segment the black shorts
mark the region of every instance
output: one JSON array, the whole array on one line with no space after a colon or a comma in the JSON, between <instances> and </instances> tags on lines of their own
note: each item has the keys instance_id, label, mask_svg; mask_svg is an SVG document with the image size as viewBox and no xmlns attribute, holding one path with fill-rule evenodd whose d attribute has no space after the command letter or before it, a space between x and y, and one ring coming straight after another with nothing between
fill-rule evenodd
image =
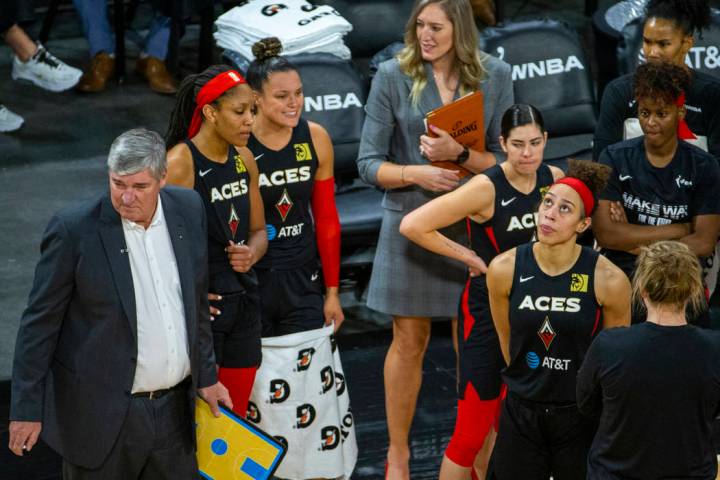
<instances>
[{"instance_id":1,"label":"black shorts","mask_svg":"<svg viewBox=\"0 0 720 480\"><path fill-rule=\"evenodd\" d=\"M246 368L261 365L261 336L260 303L258 288L238 292L222 293L222 301L210 301L211 305L221 310L221 315L214 315L215 319L211 324L216 362L220 367L231 368ZM211 288L211 293L217 293Z\"/></svg>"},{"instance_id":2,"label":"black shorts","mask_svg":"<svg viewBox=\"0 0 720 480\"><path fill-rule=\"evenodd\" d=\"M263 337L279 336L321 328L324 324L324 302L322 273L317 260L313 260L300 267L290 270L268 269L257 269L260 294L262 333Z\"/></svg>"},{"instance_id":3,"label":"black shorts","mask_svg":"<svg viewBox=\"0 0 720 480\"><path fill-rule=\"evenodd\" d=\"M587 457L597 426L596 422L580 414L575 405L563 406L544 405L523 401L510 392L503 405L499 423L498 434L491 459L488 478L495 480L546 480L552 475L555 480L586 480Z\"/></svg>"},{"instance_id":4,"label":"black shorts","mask_svg":"<svg viewBox=\"0 0 720 480\"><path fill-rule=\"evenodd\" d=\"M464 395L466 384L471 382L481 400L493 400L499 396L502 383L501 376L501 371L505 366L498 338L490 312L488 294L485 276L470 278L461 297L458 316L458 342L459 364L458 393L461 399ZM466 336L466 327L468 331Z\"/></svg>"}]
</instances>

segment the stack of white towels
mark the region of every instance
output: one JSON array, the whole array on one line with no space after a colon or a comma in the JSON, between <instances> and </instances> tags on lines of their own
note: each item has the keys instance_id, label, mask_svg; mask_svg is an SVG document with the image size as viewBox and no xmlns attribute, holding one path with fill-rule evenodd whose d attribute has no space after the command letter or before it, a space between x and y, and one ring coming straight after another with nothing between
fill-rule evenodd
<instances>
[{"instance_id":1,"label":"stack of white towels","mask_svg":"<svg viewBox=\"0 0 720 480\"><path fill-rule=\"evenodd\" d=\"M352 25L334 9L327 5L315 6L303 0L282 0L282 3L272 3L266 0L249 0L221 15L215 22L217 28L214 37L219 47L236 52L246 59L253 60L251 48L254 43L266 37L278 37L283 45L282 55L292 55L302 53L329 53L345 59L351 59L350 51L343 41L343 37L352 30Z\"/></svg>"}]
</instances>

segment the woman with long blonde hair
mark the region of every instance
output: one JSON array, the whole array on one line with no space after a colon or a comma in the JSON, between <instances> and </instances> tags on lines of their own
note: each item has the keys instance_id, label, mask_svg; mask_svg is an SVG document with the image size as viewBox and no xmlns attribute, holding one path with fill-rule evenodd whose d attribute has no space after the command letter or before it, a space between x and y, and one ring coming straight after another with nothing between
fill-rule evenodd
<instances>
[{"instance_id":1,"label":"woman with long blonde hair","mask_svg":"<svg viewBox=\"0 0 720 480\"><path fill-rule=\"evenodd\" d=\"M399 225L405 214L443 193L454 189L459 183L458 175L453 171L433 165L437 161L456 162L474 172L481 172L497 163L496 156L502 153L499 141L502 114L513 104L511 72L507 64L478 50L478 36L468 0L421 0L416 3L406 27L405 46L396 57L381 64L373 82L366 109L367 113L359 152L358 169L363 180L385 190L383 220L368 295L368 307L393 316L393 340L387 355L384 368L389 439L387 478L409 479L409 457L408 436L421 383L422 360L430 337L430 317L455 317L457 302L467 274L463 266L449 259L429 252L399 235ZM429 112L477 89L484 93L484 126L486 151L471 150L457 142L447 133L430 124L425 128L424 119ZM462 222L442 230L452 240L467 244Z\"/></svg>"}]
</instances>

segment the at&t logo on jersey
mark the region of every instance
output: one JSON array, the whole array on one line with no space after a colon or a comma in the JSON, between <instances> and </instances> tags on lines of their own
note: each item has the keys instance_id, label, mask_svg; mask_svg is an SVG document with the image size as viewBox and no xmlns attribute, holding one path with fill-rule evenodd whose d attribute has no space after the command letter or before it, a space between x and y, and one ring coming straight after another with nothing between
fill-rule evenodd
<instances>
[{"instance_id":1,"label":"at&t logo on jersey","mask_svg":"<svg viewBox=\"0 0 720 480\"><path fill-rule=\"evenodd\" d=\"M526 363L530 369L534 370L540 367L551 370L564 371L568 371L572 360L568 359L560 359L547 356L542 357L542 359L534 352L530 351L525 356Z\"/></svg>"},{"instance_id":2,"label":"at&t logo on jersey","mask_svg":"<svg viewBox=\"0 0 720 480\"><path fill-rule=\"evenodd\" d=\"M277 170L267 175L265 173L261 173L259 177L259 186L262 187L283 186L287 184L297 183L310 180L311 178L311 166L303 166L298 168L293 168L282 170Z\"/></svg>"},{"instance_id":3,"label":"at&t logo on jersey","mask_svg":"<svg viewBox=\"0 0 720 480\"><path fill-rule=\"evenodd\" d=\"M556 297L540 296L534 299L530 295L526 295L523 299L518 307L519 310L545 311L560 312L567 312L572 313L580 311L581 302L580 298L572 297L568 298L562 297Z\"/></svg>"},{"instance_id":4,"label":"at&t logo on jersey","mask_svg":"<svg viewBox=\"0 0 720 480\"><path fill-rule=\"evenodd\" d=\"M293 145L295 153L296 161L300 162L301 161L309 161L313 159L309 144L306 142L302 143L296 144Z\"/></svg>"},{"instance_id":5,"label":"at&t logo on jersey","mask_svg":"<svg viewBox=\"0 0 720 480\"><path fill-rule=\"evenodd\" d=\"M229 200L233 198L247 194L248 188L246 179L242 179L237 181L222 185L220 188L212 187L211 192L211 203L218 201Z\"/></svg>"},{"instance_id":6,"label":"at&t logo on jersey","mask_svg":"<svg viewBox=\"0 0 720 480\"><path fill-rule=\"evenodd\" d=\"M521 230L535 228L536 223L537 219L537 213L528 213L521 216L512 216L509 221L507 231L510 232L516 230Z\"/></svg>"}]
</instances>

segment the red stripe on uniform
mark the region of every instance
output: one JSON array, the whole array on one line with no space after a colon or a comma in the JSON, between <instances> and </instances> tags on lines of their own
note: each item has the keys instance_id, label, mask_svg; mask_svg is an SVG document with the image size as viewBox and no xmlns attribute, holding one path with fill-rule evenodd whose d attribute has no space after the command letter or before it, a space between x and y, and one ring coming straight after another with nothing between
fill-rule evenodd
<instances>
[{"instance_id":1,"label":"red stripe on uniform","mask_svg":"<svg viewBox=\"0 0 720 480\"><path fill-rule=\"evenodd\" d=\"M486 229L485 230L486 234L494 247L495 248L497 253L499 254L501 253L495 237L493 227L489 226L484 228Z\"/></svg>"},{"instance_id":2,"label":"red stripe on uniform","mask_svg":"<svg viewBox=\"0 0 720 480\"><path fill-rule=\"evenodd\" d=\"M463 339L467 340L474 324L475 320L470 311L469 306L469 297L470 283L471 279L468 278L465 289L462 296L463 327Z\"/></svg>"},{"instance_id":3,"label":"red stripe on uniform","mask_svg":"<svg viewBox=\"0 0 720 480\"><path fill-rule=\"evenodd\" d=\"M594 336L598 328L601 314L601 310L602 309L598 308L596 310L596 315L595 322L591 335L591 337Z\"/></svg>"}]
</instances>

